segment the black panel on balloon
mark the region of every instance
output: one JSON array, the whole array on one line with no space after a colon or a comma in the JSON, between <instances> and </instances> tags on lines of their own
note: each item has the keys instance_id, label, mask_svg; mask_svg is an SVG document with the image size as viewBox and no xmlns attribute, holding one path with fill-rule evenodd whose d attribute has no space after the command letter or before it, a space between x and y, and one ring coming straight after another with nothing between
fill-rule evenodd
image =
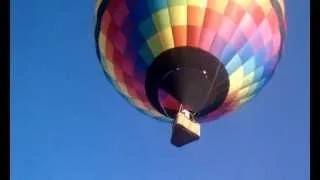
<instances>
[{"instance_id":1,"label":"black panel on balloon","mask_svg":"<svg viewBox=\"0 0 320 180\"><path fill-rule=\"evenodd\" d=\"M199 117L203 116L217 109L224 101L228 93L229 87L229 81L228 74L223 64L215 57L211 54L198 48L188 47L178 47L176 48L170 49L162 53L153 61L148 70L145 85L147 96L151 104L162 114L175 118L176 113L162 105L159 100L159 90L162 90L171 95L178 102L182 103L184 107L188 107L193 112L198 113Z\"/></svg>"}]
</instances>

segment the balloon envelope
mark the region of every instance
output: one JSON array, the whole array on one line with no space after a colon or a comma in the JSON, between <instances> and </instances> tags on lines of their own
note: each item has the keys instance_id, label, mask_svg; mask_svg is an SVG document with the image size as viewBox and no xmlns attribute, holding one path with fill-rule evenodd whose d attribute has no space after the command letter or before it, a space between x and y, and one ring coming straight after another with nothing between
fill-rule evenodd
<instances>
[{"instance_id":1,"label":"balloon envelope","mask_svg":"<svg viewBox=\"0 0 320 180\"><path fill-rule=\"evenodd\" d=\"M136 108L146 114L163 121L171 121L175 112L179 109L181 103L199 115L199 123L214 120L226 113L231 112L254 97L270 79L279 61L286 30L285 8L283 0L96 0L96 17L95 34L98 56L107 77L118 92Z\"/></svg>"}]
</instances>

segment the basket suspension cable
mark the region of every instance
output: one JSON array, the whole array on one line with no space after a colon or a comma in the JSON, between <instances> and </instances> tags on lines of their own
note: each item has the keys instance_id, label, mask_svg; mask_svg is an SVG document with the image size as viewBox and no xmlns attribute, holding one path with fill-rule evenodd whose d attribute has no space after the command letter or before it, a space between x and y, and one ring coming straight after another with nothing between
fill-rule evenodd
<instances>
[{"instance_id":1,"label":"basket suspension cable","mask_svg":"<svg viewBox=\"0 0 320 180\"><path fill-rule=\"evenodd\" d=\"M220 71L221 65L222 65L220 62L214 76L211 81L210 86L210 87L207 92L206 97L204 100L203 104L201 109L203 109L205 106L209 98L209 96L215 84L216 80L218 76L218 74ZM199 113L195 113L195 116L199 116L200 115Z\"/></svg>"}]
</instances>

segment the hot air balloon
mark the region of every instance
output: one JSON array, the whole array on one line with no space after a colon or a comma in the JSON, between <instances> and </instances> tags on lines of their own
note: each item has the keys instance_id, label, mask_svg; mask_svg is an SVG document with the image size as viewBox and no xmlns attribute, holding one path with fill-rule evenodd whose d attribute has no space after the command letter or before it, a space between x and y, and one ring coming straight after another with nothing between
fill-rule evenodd
<instances>
[{"instance_id":1,"label":"hot air balloon","mask_svg":"<svg viewBox=\"0 0 320 180\"><path fill-rule=\"evenodd\" d=\"M96 8L95 37L97 54L107 78L121 95L138 110L155 119L172 123L172 130L171 143L179 148L200 138L200 124L215 120L222 116L235 110L256 96L271 78L278 64L282 50L286 29L285 5L283 0L96 0Z\"/></svg>"}]
</instances>

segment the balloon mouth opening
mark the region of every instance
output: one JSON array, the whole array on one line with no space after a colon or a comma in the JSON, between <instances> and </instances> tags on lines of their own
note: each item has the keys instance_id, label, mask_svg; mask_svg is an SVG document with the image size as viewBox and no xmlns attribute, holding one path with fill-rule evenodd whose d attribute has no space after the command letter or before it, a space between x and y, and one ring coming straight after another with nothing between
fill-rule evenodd
<instances>
[{"instance_id":1,"label":"balloon mouth opening","mask_svg":"<svg viewBox=\"0 0 320 180\"><path fill-rule=\"evenodd\" d=\"M189 47L177 47L165 51L155 58L148 69L145 85L145 90L149 101L156 110L166 116L174 119L181 105L186 109L196 114L198 121L207 114L218 109L225 99L229 90L229 76L223 64L214 56L208 52L197 48Z\"/></svg>"}]
</instances>

